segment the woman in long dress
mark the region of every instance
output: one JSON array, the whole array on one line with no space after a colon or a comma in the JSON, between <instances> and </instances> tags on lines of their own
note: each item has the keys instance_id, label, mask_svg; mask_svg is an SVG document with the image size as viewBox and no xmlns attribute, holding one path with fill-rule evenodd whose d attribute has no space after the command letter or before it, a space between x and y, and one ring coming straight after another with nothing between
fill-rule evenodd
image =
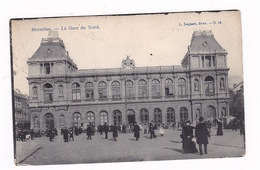
<instances>
[{"instance_id":1,"label":"woman in long dress","mask_svg":"<svg viewBox=\"0 0 260 170\"><path fill-rule=\"evenodd\" d=\"M140 127L139 126L135 121L133 130L134 132L134 137L136 138L136 142L140 137Z\"/></svg>"},{"instance_id":2,"label":"woman in long dress","mask_svg":"<svg viewBox=\"0 0 260 170\"><path fill-rule=\"evenodd\" d=\"M161 126L160 127L159 133L162 137L165 133L164 126L163 125Z\"/></svg>"},{"instance_id":3,"label":"woman in long dress","mask_svg":"<svg viewBox=\"0 0 260 170\"><path fill-rule=\"evenodd\" d=\"M198 151L194 142L193 141L194 136L193 133L193 129L195 129L195 127L191 126L190 125L190 121L186 121L186 124L183 125L182 131L182 135L181 135L183 143L183 147L182 147L185 153L194 153L198 152Z\"/></svg>"},{"instance_id":4,"label":"woman in long dress","mask_svg":"<svg viewBox=\"0 0 260 170\"><path fill-rule=\"evenodd\" d=\"M223 134L222 126L223 124L221 119L217 119L217 134L218 136L222 136Z\"/></svg>"}]
</instances>

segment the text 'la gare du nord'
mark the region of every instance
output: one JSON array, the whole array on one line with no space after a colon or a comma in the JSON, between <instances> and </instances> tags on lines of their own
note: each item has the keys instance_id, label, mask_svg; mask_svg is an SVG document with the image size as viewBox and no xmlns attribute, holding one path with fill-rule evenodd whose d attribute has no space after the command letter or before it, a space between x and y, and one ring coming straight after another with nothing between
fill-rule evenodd
<instances>
[{"instance_id":1,"label":"text 'la gare du nord'","mask_svg":"<svg viewBox=\"0 0 260 170\"><path fill-rule=\"evenodd\" d=\"M52 29L48 27L37 28L33 28L31 29L33 32L38 31L44 31L57 30L55 31L59 30L63 31L64 30L79 30L94 29L100 29L100 26L98 25L89 25L87 26L67 26L69 27L65 26L61 26L60 28L56 28Z\"/></svg>"}]
</instances>

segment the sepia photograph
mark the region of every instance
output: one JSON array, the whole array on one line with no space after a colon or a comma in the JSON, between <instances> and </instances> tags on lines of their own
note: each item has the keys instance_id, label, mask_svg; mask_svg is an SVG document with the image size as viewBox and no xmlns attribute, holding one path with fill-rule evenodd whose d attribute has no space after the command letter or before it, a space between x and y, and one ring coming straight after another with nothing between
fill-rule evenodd
<instances>
[{"instance_id":1,"label":"sepia photograph","mask_svg":"<svg viewBox=\"0 0 260 170\"><path fill-rule=\"evenodd\" d=\"M242 44L241 17L239 10L228 11L213 11L112 15L34 18L14 18L10 20L10 35L12 79L14 161L16 165L44 165L150 161L190 159L229 158L246 156L245 139L244 90Z\"/></svg>"}]
</instances>

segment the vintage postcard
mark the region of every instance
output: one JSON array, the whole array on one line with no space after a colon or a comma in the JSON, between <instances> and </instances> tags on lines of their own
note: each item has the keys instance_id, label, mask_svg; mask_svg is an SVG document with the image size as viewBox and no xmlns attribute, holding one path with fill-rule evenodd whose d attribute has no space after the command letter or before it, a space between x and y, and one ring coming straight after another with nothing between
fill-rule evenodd
<instances>
[{"instance_id":1,"label":"vintage postcard","mask_svg":"<svg viewBox=\"0 0 260 170\"><path fill-rule=\"evenodd\" d=\"M232 11L216 11L173 13L93 16L15 19L10 19L10 33L12 55L13 85L14 158L16 165L44 165L144 161L238 157L245 156L244 103L241 24L240 11Z\"/></svg>"}]
</instances>

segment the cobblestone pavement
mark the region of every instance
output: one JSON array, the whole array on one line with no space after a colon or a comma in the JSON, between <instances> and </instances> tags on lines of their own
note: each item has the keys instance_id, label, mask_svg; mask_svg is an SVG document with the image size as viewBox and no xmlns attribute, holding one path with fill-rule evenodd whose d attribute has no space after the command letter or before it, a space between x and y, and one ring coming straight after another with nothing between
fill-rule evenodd
<instances>
[{"instance_id":1,"label":"cobblestone pavement","mask_svg":"<svg viewBox=\"0 0 260 170\"><path fill-rule=\"evenodd\" d=\"M51 143L46 137L36 138L33 140L21 141L17 141L16 145L17 147L17 160L18 164L42 165L57 164L93 163L100 162L119 162L140 161L163 160L190 159L216 158L229 157L240 157L245 153L243 136L240 135L238 131L227 130L223 129L224 135L222 136L216 136L216 129L212 129L212 135L210 140L209 138L208 154L204 155L199 155L199 153L191 154L193 153L183 153L180 135L181 131L173 130L166 130L164 136L159 136L157 130L157 138L153 139L149 139L149 134L145 134L141 133L141 137L139 141L135 141L132 133L123 134L119 132L119 136L116 142L112 140L112 133L109 133L109 138L105 140L104 135L97 133L92 137L92 140L87 140L86 134L82 134L78 136L74 136L75 140L67 143L63 142L63 137L59 134Z\"/></svg>"}]
</instances>

